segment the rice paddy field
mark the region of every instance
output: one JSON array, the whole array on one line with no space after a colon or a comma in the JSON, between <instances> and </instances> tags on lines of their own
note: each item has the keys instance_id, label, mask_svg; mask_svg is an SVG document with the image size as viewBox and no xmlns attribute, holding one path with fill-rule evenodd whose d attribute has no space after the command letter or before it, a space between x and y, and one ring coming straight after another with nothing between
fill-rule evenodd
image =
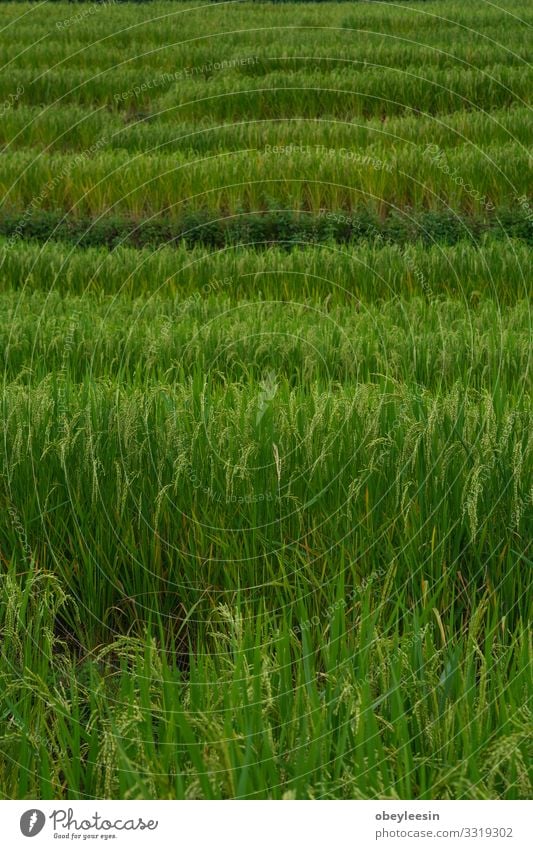
<instances>
[{"instance_id":1,"label":"rice paddy field","mask_svg":"<svg viewBox=\"0 0 533 849\"><path fill-rule=\"evenodd\" d=\"M0 793L3 799L531 799L531 541L533 526L532 332L531 7L522 1L407 0L403 2L2 2L0 9L0 343L2 358L0 469Z\"/></svg>"}]
</instances>

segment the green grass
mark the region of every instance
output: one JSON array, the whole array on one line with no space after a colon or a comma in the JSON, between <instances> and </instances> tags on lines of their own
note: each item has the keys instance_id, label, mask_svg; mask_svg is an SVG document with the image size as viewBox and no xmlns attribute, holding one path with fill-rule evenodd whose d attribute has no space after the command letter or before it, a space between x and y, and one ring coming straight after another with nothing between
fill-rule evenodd
<instances>
[{"instance_id":1,"label":"green grass","mask_svg":"<svg viewBox=\"0 0 533 849\"><path fill-rule=\"evenodd\" d=\"M2 370L0 441L0 791L2 798L337 799L526 799L531 797L531 563L533 454L531 388L531 214L528 104L532 87L526 26L533 20L522 2L464 4L458 0L398 4L342 3L193 3L4 5L0 79L0 346Z\"/></svg>"}]
</instances>

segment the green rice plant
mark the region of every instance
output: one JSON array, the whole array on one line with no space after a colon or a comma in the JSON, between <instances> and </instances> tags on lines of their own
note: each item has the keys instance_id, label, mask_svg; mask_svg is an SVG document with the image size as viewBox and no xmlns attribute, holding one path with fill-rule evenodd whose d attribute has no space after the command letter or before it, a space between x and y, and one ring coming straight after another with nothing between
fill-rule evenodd
<instances>
[{"instance_id":1,"label":"green rice plant","mask_svg":"<svg viewBox=\"0 0 533 849\"><path fill-rule=\"evenodd\" d=\"M87 150L104 138L105 144L101 149L121 149L133 152L159 152L182 151L213 152L271 147L304 146L332 150L340 148L363 149L375 144L394 145L395 150L413 145L434 144L441 149L459 146L468 142L478 147L484 144L499 145L511 142L526 147L529 141L529 109L521 107L493 111L489 113L463 111L435 117L403 116L389 119L385 124L381 119L346 121L330 119L246 120L236 123L217 124L208 118L193 124L181 122L176 126L166 120L159 121L157 115L151 115L148 121L141 115L125 123L122 116L102 109L91 111L75 106L58 106L44 110L40 107L22 106L5 112L0 129L0 141L9 152L26 146L53 152Z\"/></svg>"},{"instance_id":2,"label":"green rice plant","mask_svg":"<svg viewBox=\"0 0 533 849\"><path fill-rule=\"evenodd\" d=\"M531 73L527 67L492 64L483 68L427 68L416 65L398 68L367 67L362 70L274 71L261 77L249 78L235 72L220 75L206 81L203 77L183 80L165 72L160 82L136 71L120 67L116 70L97 69L89 76L85 70L57 69L35 75L32 70L14 70L7 76L0 75L0 99L4 100L16 89L22 90L19 103L27 106L48 103L55 105L99 105L138 112L149 105L151 113L167 115L167 120L195 122L208 116L219 121L233 121L253 117L257 119L286 118L293 115L309 118L328 117L348 120L402 115L450 113L462 109L491 109L528 104L531 87Z\"/></svg>"},{"instance_id":3,"label":"green rice plant","mask_svg":"<svg viewBox=\"0 0 533 849\"><path fill-rule=\"evenodd\" d=\"M379 242L353 247L297 245L290 251L272 247L265 251L243 246L231 246L217 251L179 246L140 250L120 246L111 251L94 248L75 250L66 245L50 243L39 245L21 241L13 243L0 242L0 280L2 292L21 291L80 295L92 292L95 296L118 295L127 298L164 296L179 309L190 309L207 298L219 295L229 298L233 305L243 299L297 300L312 303L327 301L333 306L353 306L358 300L367 304L415 296L459 298L474 306L479 298L489 298L503 307L529 297L533 283L529 248L517 241L488 241L478 248L464 242L452 247L438 245L386 246Z\"/></svg>"},{"instance_id":4,"label":"green rice plant","mask_svg":"<svg viewBox=\"0 0 533 849\"><path fill-rule=\"evenodd\" d=\"M2 656L2 714L0 722L4 755L0 772L0 786L6 795L47 798L113 797L126 798L401 798L528 798L532 789L527 769L527 742L532 720L527 705L527 633L511 629L482 603L472 613L476 623L466 635L447 633L444 645L434 623L413 620L409 637L375 623L368 596L354 612L338 607L335 615L297 637L287 621L278 623L269 611L256 612L240 603L219 605L209 617L214 644L200 651L185 681L175 653L162 651L156 627L143 638L120 638L73 669L56 639L56 661L47 671L45 654L34 643L27 659L33 674L23 679ZM25 582L28 613L17 621L25 639L31 606L36 606L39 583ZM51 613L41 608L41 620Z\"/></svg>"},{"instance_id":5,"label":"green rice plant","mask_svg":"<svg viewBox=\"0 0 533 849\"><path fill-rule=\"evenodd\" d=\"M282 73L274 72L254 81L223 76L209 84L194 80L188 85L179 84L156 101L156 111L168 110L169 115L188 120L204 117L206 113L219 120L230 121L246 118L282 118L295 114L301 117L319 117L324 116L340 118L390 116L413 113L435 114L475 108L492 109L528 101L531 82L528 69L491 66L483 70L447 69L443 71L412 66L399 69L370 68L360 72L334 71Z\"/></svg>"},{"instance_id":6,"label":"green rice plant","mask_svg":"<svg viewBox=\"0 0 533 849\"><path fill-rule=\"evenodd\" d=\"M159 44L154 35L162 37L157 21L152 20L144 29L145 40L138 39L127 46L116 44L116 33L108 33L106 38L90 41L74 37L66 40L62 31L46 29L46 38L29 45L27 38L16 38L0 47L0 61L14 70L30 69L42 73L52 66L73 71L89 67L94 71L112 72L116 67L139 71L145 76L151 72L156 76L165 72L175 73L179 69L177 79L185 80L194 77L209 79L233 71L246 76L259 76L276 71L292 72L316 67L363 70L369 67L400 68L407 66L431 67L445 69L464 65L467 69L496 64L519 67L527 63L527 52L518 27L508 32L509 39L505 44L485 41L472 42L471 34L466 30L457 30L452 37L438 28L432 33L424 32L421 40L412 38L412 33L399 35L380 31L364 30L364 39L360 39L361 27L351 31L348 27L296 25L290 20L289 26L281 26L271 17L271 26L276 29L275 43L258 42L255 30L205 32L197 22L185 33L177 32L171 42L166 31ZM237 61L252 56L253 62Z\"/></svg>"},{"instance_id":7,"label":"green rice plant","mask_svg":"<svg viewBox=\"0 0 533 849\"><path fill-rule=\"evenodd\" d=\"M295 384L291 373L280 371L275 397L258 420L263 382L252 377L225 385L216 373L206 381L205 368L182 372L178 383L134 377L128 387L115 378L92 379L89 375L74 384L67 364L29 387L16 382L5 386L3 402L3 499L19 518L35 561L67 582L73 602L65 615L76 640L93 646L105 640L107 631L143 622L154 599L167 615L178 616L177 599L185 609L209 603L209 587L225 596L244 586L275 582L275 559L280 556L296 565L309 548L314 556L296 568L301 579L313 583L337 551L344 564L347 593L358 575L367 576L395 560L399 584L415 603L423 578L432 588L432 606L445 607L454 599L450 614L454 629L468 616L470 604L492 587L509 597L509 623L525 612L527 593L516 552L525 551L531 508L531 409L520 381L504 388L496 376L492 387L467 391L459 381L450 389L433 390L379 375L367 382L346 381L337 391L318 378L307 387ZM20 551L21 541L8 510L0 533ZM469 583L472 601L454 595L459 570ZM499 551L489 576L482 565ZM284 588L288 601L300 581L292 589Z\"/></svg>"},{"instance_id":8,"label":"green rice plant","mask_svg":"<svg viewBox=\"0 0 533 849\"><path fill-rule=\"evenodd\" d=\"M517 205L519 197L529 190L530 157L510 144L481 151L470 148L453 149L439 159L432 149L410 148L392 156L380 147L367 148L363 157L357 151L333 152L267 150L253 153L243 152L194 158L182 156L139 156L132 158L125 152L36 157L30 152L18 152L4 156L0 177L4 211L23 210L62 210L74 217L95 216L110 213L135 216L166 213L176 217L185 210L219 209L222 214L242 209L247 210L267 209L274 199L279 206L314 211L367 209L374 212L413 206L432 209L450 209L480 212L498 205Z\"/></svg>"},{"instance_id":9,"label":"green rice plant","mask_svg":"<svg viewBox=\"0 0 533 849\"><path fill-rule=\"evenodd\" d=\"M0 347L3 359L0 428L0 793L4 798L243 799L529 799L533 790L528 759L531 681L530 589L533 459L531 384L531 234L527 27L533 16L520 0L481 5L449 0L416 3L192 3L4 4L1 49Z\"/></svg>"},{"instance_id":10,"label":"green rice plant","mask_svg":"<svg viewBox=\"0 0 533 849\"><path fill-rule=\"evenodd\" d=\"M315 299L298 304L294 299L264 298L235 299L222 291L217 295L184 298L153 294L133 300L102 296L62 297L56 292L0 295L0 349L3 353L4 380L40 381L48 375L66 371L73 382L119 377L127 385L135 382L141 373L146 381L185 381L192 375L224 376L224 382L259 381L270 371L291 381L335 383L366 382L383 373L393 380L430 389L450 389L460 380L475 388L498 384L501 392L511 392L524 380L527 385L530 354L530 312L527 300L504 309L492 300L483 300L472 306L461 301L412 299L407 302L399 299L362 307L353 294L345 293L344 303L334 306L329 295L323 302ZM274 352L270 347L270 339L277 340ZM230 289L230 277L222 288Z\"/></svg>"},{"instance_id":11,"label":"green rice plant","mask_svg":"<svg viewBox=\"0 0 533 849\"><path fill-rule=\"evenodd\" d=\"M364 49L364 41L376 34L407 38L406 51L411 47L414 32L419 45L447 44L452 51L456 43L466 42L472 49L486 44L496 53L504 45L525 45L525 29L520 22L531 23L531 13L519 0L497 7L464 5L459 0L409 5L397 8L392 5L378 11L360 4L350 7L343 3L328 3L325 7L314 3L276 5L275 9L264 3L254 3L251 27L249 7L240 4L234 7L207 6L193 1L185 8L167 3L109 7L81 15L64 3L49 3L45 10L26 5L29 14L20 15L20 4L6 4L5 18L17 50L10 52L8 56L18 55L22 45L39 46L35 35L45 29L48 42L53 43L57 55L73 54L97 41L101 47L101 55L114 50L128 51L131 57L147 51L146 64L152 63L151 52L169 44L181 48L181 56L195 49L189 43L193 37L213 38L218 36L227 41L239 34L245 37L278 25L277 39L284 39L284 44L301 40L314 28L321 29L321 38L336 38L338 45L344 33L348 44L352 33L364 32L365 38L359 40L359 49Z\"/></svg>"}]
</instances>

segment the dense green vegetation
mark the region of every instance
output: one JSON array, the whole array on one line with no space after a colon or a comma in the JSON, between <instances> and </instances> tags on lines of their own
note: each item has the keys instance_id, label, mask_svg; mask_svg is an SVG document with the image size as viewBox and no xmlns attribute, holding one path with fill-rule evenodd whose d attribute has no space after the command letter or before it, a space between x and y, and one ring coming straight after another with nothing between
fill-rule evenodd
<instances>
[{"instance_id":1,"label":"dense green vegetation","mask_svg":"<svg viewBox=\"0 0 533 849\"><path fill-rule=\"evenodd\" d=\"M198 3L3 3L0 45L0 345L3 369L0 469L0 792L4 798L530 798L532 787L527 748L532 729L530 612L533 452L531 389L531 71L526 37L533 15L520 0L472 4L451 0L403 3Z\"/></svg>"}]
</instances>

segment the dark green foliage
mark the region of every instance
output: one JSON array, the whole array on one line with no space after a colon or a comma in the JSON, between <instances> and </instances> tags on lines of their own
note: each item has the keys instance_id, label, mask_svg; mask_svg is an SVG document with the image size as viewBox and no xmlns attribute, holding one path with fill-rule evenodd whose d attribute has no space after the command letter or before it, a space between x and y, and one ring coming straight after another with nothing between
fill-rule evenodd
<instances>
[{"instance_id":1,"label":"dark green foliage","mask_svg":"<svg viewBox=\"0 0 533 849\"><path fill-rule=\"evenodd\" d=\"M533 246L533 220L523 208L499 209L489 218L447 213L405 211L401 213L392 212L385 218L358 212L351 214L344 211L326 211L320 216L288 209L253 213L243 212L222 218L216 210L185 213L179 220L156 217L146 220L107 216L97 219L72 219L59 212L38 212L31 215L4 215L0 220L0 235L16 240L60 241L82 247L115 247L119 245L138 247L185 244L189 246L202 245L213 248L242 244L265 248L273 245L322 244L326 243L353 244L367 241L403 245L410 243L453 245L463 241L477 243L485 236L503 239L514 238Z\"/></svg>"}]
</instances>

